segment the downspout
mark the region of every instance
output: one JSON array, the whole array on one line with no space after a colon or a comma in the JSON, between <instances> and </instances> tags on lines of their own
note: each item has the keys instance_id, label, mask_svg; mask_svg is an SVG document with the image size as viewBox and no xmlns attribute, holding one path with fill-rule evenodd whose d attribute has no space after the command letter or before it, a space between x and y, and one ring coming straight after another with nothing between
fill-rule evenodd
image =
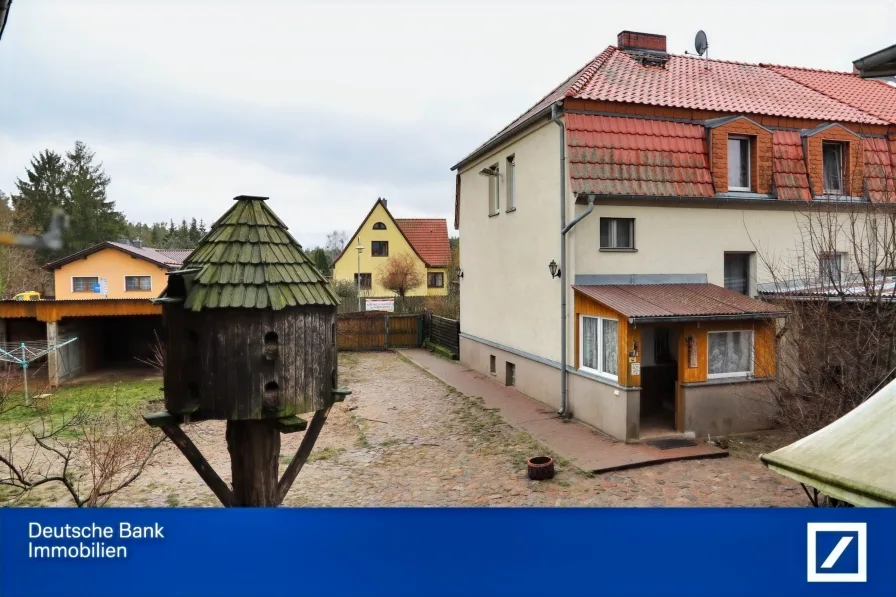
<instances>
[{"instance_id":1,"label":"downspout","mask_svg":"<svg viewBox=\"0 0 896 597\"><path fill-rule=\"evenodd\" d=\"M571 415L568 399L567 356L567 276L566 235L576 224L593 211L594 195L590 195L587 210L567 224L566 219L566 153L565 126L559 117L561 103L557 102L552 107L551 120L559 126L560 158L560 223L561 231L560 244L561 314L561 406L558 414L562 417L567 417Z\"/></svg>"}]
</instances>

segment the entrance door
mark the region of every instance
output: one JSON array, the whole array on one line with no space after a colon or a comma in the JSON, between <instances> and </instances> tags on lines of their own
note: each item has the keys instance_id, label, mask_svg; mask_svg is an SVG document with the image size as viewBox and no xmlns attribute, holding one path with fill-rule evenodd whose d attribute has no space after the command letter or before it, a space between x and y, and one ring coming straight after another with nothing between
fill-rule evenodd
<instances>
[{"instance_id":1,"label":"entrance door","mask_svg":"<svg viewBox=\"0 0 896 597\"><path fill-rule=\"evenodd\" d=\"M677 344L677 329L669 327L656 327L642 330L642 353L640 421L640 438L666 434L675 432L676 416L676 388L678 375L677 356L675 348Z\"/></svg>"}]
</instances>

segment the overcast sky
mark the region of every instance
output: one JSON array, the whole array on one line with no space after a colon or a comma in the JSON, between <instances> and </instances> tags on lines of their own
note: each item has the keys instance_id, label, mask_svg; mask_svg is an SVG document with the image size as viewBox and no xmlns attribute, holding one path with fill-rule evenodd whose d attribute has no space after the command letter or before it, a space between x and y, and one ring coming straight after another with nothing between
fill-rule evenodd
<instances>
[{"instance_id":1,"label":"overcast sky","mask_svg":"<svg viewBox=\"0 0 896 597\"><path fill-rule=\"evenodd\" d=\"M446 217L453 224L454 177L450 167L611 43L622 29L666 34L670 53L692 50L696 30L707 31L711 58L851 70L851 61L895 42L896 0L733 2L643 1L570 3L511 1L374 3L220 0L14 0L0 47L0 190L10 193L32 155L48 147L63 152L80 139L94 149L111 177L110 196L130 220L157 221L195 216L210 222L226 210L235 194L265 195L303 245L318 245L332 228L353 232L378 195L386 197L395 217Z\"/></svg>"}]
</instances>

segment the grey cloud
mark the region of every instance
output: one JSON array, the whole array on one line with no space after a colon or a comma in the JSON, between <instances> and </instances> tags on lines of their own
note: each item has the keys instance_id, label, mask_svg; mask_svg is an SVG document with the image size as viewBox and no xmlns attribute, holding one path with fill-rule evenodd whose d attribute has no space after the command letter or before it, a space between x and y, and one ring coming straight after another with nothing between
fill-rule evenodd
<instances>
[{"instance_id":1,"label":"grey cloud","mask_svg":"<svg viewBox=\"0 0 896 597\"><path fill-rule=\"evenodd\" d=\"M238 157L249 157L277 170L355 182L388 182L391 186L439 183L453 178L448 168L490 134L450 121L450 114L422 123L379 120L353 115L339 115L319 109L265 108L214 97L182 96L160 89L143 90L121 87L95 80L76 82L29 76L30 69L0 60L4 88L14 91L3 102L5 133L21 138L68 134L74 138L95 137L105 141L138 140L144 143L189 149L203 149ZM396 97L395 111L413 99Z\"/></svg>"}]
</instances>

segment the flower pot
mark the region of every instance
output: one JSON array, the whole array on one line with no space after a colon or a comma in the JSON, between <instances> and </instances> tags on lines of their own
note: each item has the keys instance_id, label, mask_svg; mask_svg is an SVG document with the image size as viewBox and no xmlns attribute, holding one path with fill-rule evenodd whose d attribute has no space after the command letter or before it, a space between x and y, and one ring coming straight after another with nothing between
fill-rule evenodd
<instances>
[{"instance_id":1,"label":"flower pot","mask_svg":"<svg viewBox=\"0 0 896 597\"><path fill-rule=\"evenodd\" d=\"M529 459L527 463L528 475L531 480L545 480L553 478L555 473L554 462L551 457L543 456L538 456Z\"/></svg>"}]
</instances>

